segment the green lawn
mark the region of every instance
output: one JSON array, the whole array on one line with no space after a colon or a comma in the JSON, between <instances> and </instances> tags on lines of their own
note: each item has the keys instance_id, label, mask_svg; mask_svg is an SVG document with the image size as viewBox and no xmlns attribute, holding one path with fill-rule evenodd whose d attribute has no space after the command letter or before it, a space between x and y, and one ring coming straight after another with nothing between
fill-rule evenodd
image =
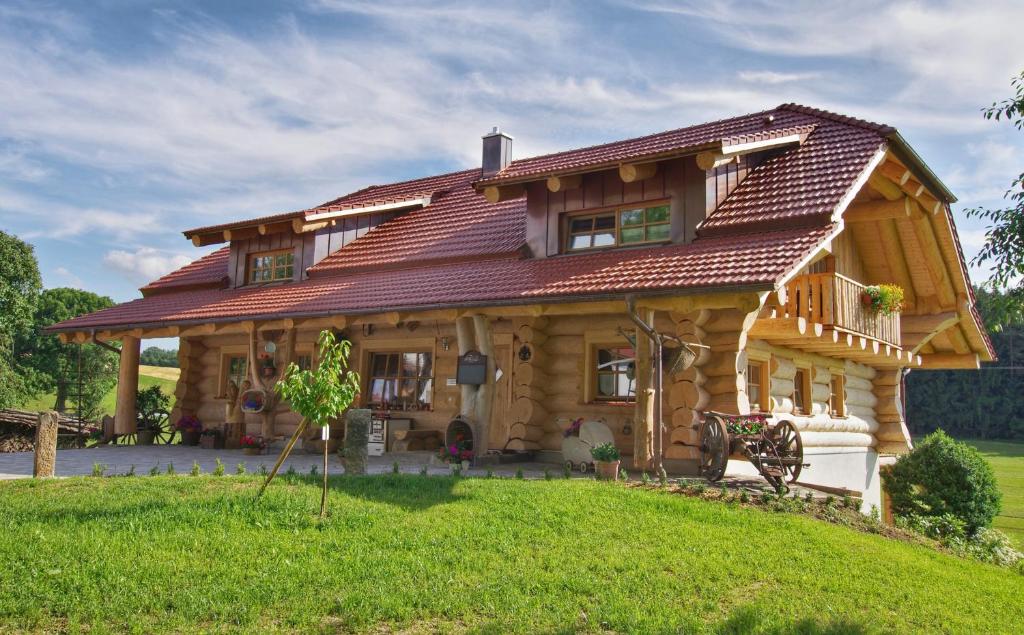
<instances>
[{"instance_id":1,"label":"green lawn","mask_svg":"<svg viewBox=\"0 0 1024 635\"><path fill-rule=\"evenodd\" d=\"M1010 535L1016 542L1019 548L1024 548L1024 443L974 440L966 441L979 449L994 469L998 483L1003 495L1002 502L1002 512L995 520L994 527Z\"/></svg>"},{"instance_id":2,"label":"green lawn","mask_svg":"<svg viewBox=\"0 0 1024 635\"><path fill-rule=\"evenodd\" d=\"M1024 632L1024 608L1019 599L1024 578L1017 573L805 517L584 480L531 481L390 476L332 478L331 515L323 524L315 518L320 496L316 480L292 477L276 483L260 506L252 504L258 477L151 477L0 482L0 630L182 632L205 631L422 632L659 632Z\"/></svg>"},{"instance_id":3,"label":"green lawn","mask_svg":"<svg viewBox=\"0 0 1024 635\"><path fill-rule=\"evenodd\" d=\"M176 387L176 377L180 373L179 369L174 369L146 366L140 366L139 388L146 388L158 384L164 394L173 395ZM53 408L55 400L55 395L51 393L30 401L20 406L21 409L31 411L48 410ZM101 415L106 414L113 415L115 410L116 394L116 386L107 393L101 403Z\"/></svg>"}]
</instances>

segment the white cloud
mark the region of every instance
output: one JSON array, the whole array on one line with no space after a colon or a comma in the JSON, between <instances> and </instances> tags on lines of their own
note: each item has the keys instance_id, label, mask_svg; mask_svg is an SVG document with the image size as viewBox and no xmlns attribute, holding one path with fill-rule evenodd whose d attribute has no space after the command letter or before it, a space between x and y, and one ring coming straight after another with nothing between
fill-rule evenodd
<instances>
[{"instance_id":1,"label":"white cloud","mask_svg":"<svg viewBox=\"0 0 1024 635\"><path fill-rule=\"evenodd\" d=\"M811 72L791 72L763 71L745 70L737 73L737 77L742 81L746 82L772 85L813 80L821 76L819 73Z\"/></svg>"},{"instance_id":2,"label":"white cloud","mask_svg":"<svg viewBox=\"0 0 1024 635\"><path fill-rule=\"evenodd\" d=\"M60 266L54 269L54 273L58 275L64 282L64 286L80 289L84 289L85 287L84 283L81 278L76 275L63 266Z\"/></svg>"},{"instance_id":3,"label":"white cloud","mask_svg":"<svg viewBox=\"0 0 1024 635\"><path fill-rule=\"evenodd\" d=\"M133 252L121 250L110 250L103 256L103 263L126 275L135 282L146 283L156 279L191 262L195 256L161 250L149 247L140 247Z\"/></svg>"}]
</instances>

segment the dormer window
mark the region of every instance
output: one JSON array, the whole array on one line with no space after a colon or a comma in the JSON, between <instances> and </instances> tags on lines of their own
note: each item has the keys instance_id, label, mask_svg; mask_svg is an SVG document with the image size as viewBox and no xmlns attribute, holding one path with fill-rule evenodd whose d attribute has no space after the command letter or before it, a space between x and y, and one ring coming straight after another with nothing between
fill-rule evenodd
<instances>
[{"instance_id":1,"label":"dormer window","mask_svg":"<svg viewBox=\"0 0 1024 635\"><path fill-rule=\"evenodd\" d=\"M626 207L594 213L568 216L567 221L565 250L569 252L652 243L664 242L670 240L670 208L668 204L648 207Z\"/></svg>"},{"instance_id":2,"label":"dormer window","mask_svg":"<svg viewBox=\"0 0 1024 635\"><path fill-rule=\"evenodd\" d=\"M290 280L294 279L294 254L292 250L281 250L277 251L260 252L249 255L249 271L248 280L250 284L260 284L278 281Z\"/></svg>"}]
</instances>

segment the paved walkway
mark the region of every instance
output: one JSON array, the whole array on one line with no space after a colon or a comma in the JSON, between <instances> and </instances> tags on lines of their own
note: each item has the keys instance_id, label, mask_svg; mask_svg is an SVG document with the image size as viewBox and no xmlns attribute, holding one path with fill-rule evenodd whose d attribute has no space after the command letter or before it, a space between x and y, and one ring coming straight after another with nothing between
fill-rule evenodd
<instances>
[{"instance_id":1,"label":"paved walkway","mask_svg":"<svg viewBox=\"0 0 1024 635\"><path fill-rule=\"evenodd\" d=\"M162 474L171 463L178 474L189 473L194 462L199 463L202 473L214 471L218 457L224 463L226 473L234 474L238 463L244 463L247 472L256 473L263 464L269 471L281 450L272 448L269 454L255 456L245 455L242 450L205 450L198 447L156 445L152 446L102 446L84 449L65 449L57 451L57 476L91 476L95 464L101 465L106 476L126 474L134 465L135 475L146 476L154 467ZM433 452L390 453L382 457L368 457L368 473L375 474L391 472L396 461L402 473L419 474L425 466L430 475L450 474L450 467L437 462ZM546 472L557 478L563 478L563 465L554 463L526 462L489 466L495 475L511 478L521 469L525 478L544 478ZM33 452L0 453L0 480L26 478L32 476ZM321 471L323 457L295 449L282 468L283 472L292 466L297 472L308 474L314 466ZM721 483L708 486L717 487L724 484L729 488L760 492L768 486L761 478L728 474ZM343 474L343 468L337 454L329 457L330 471L335 474ZM488 470L487 466L470 468L468 476L484 476ZM593 478L593 473L583 474L574 471L573 478ZM809 490L794 486L793 490L802 494ZM639 473L630 473L630 480L638 480ZM822 493L815 491L813 495L820 497Z\"/></svg>"}]
</instances>

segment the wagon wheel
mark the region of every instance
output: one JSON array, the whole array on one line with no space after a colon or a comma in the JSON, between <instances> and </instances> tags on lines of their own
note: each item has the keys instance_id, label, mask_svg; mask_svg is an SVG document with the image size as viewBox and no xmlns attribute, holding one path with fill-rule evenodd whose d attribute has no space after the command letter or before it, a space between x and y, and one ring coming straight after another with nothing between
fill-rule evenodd
<instances>
[{"instance_id":1,"label":"wagon wheel","mask_svg":"<svg viewBox=\"0 0 1024 635\"><path fill-rule=\"evenodd\" d=\"M781 495L789 490L784 484L785 473L780 455L770 435L763 435L762 439L748 444L746 453L750 461L773 489Z\"/></svg>"},{"instance_id":2,"label":"wagon wheel","mask_svg":"<svg viewBox=\"0 0 1024 635\"><path fill-rule=\"evenodd\" d=\"M725 421L720 416L707 414L701 424L699 432L700 466L700 474L713 483L721 479L724 475L728 461L729 445L729 437Z\"/></svg>"},{"instance_id":3,"label":"wagon wheel","mask_svg":"<svg viewBox=\"0 0 1024 635\"><path fill-rule=\"evenodd\" d=\"M783 420L773 431L774 443L781 462L785 482L790 483L796 482L801 472L803 464L803 451L802 440L799 432L791 422Z\"/></svg>"},{"instance_id":4,"label":"wagon wheel","mask_svg":"<svg viewBox=\"0 0 1024 635\"><path fill-rule=\"evenodd\" d=\"M157 420L155 425L157 430L154 443L161 444L170 445L174 439L175 435L175 431L169 419L169 413L162 411L157 414Z\"/></svg>"}]
</instances>

